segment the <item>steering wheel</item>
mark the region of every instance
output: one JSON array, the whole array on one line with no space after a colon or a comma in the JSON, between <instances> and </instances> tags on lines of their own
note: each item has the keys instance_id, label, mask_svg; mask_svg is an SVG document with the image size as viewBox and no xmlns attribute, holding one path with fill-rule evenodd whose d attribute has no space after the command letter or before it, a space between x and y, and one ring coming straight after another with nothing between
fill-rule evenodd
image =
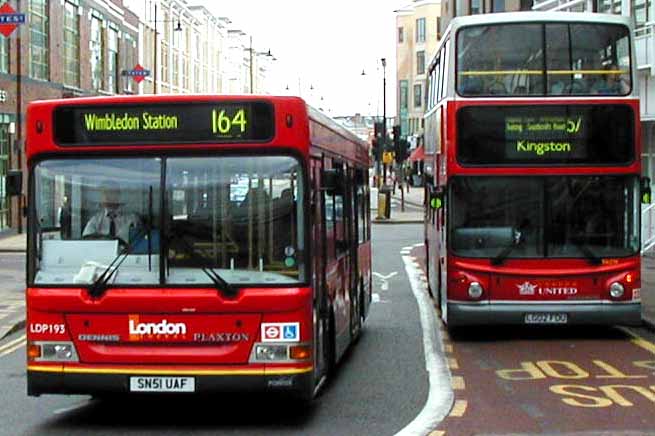
<instances>
[{"instance_id":1,"label":"steering wheel","mask_svg":"<svg viewBox=\"0 0 655 436\"><path fill-rule=\"evenodd\" d=\"M97 233L92 233L90 234L85 235L81 238L84 240L117 240L122 249L128 246L127 242L121 238L117 236L112 237L109 235Z\"/></svg>"}]
</instances>

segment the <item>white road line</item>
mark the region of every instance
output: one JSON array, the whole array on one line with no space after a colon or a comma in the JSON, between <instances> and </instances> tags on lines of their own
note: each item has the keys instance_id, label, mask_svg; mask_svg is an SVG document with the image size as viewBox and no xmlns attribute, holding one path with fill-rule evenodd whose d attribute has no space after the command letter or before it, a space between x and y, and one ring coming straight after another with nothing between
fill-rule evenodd
<instances>
[{"instance_id":1,"label":"white road line","mask_svg":"<svg viewBox=\"0 0 655 436\"><path fill-rule=\"evenodd\" d=\"M57 415L65 413L79 408L84 407L92 403L93 400L85 400L85 401L74 404L70 406L58 409L56 409L52 414Z\"/></svg>"},{"instance_id":2,"label":"white road line","mask_svg":"<svg viewBox=\"0 0 655 436\"><path fill-rule=\"evenodd\" d=\"M436 320L432 303L427 294L426 287L420 282L421 271L412 264L412 259L408 256L402 256L413 293L418 303L423 334L423 341L426 369L429 375L429 387L428 398L421 412L404 428L396 434L401 436L412 435L425 435L430 433L448 414L454 402L454 394L451 384L451 375L446 361L441 351L443 342L438 329L436 327Z\"/></svg>"}]
</instances>

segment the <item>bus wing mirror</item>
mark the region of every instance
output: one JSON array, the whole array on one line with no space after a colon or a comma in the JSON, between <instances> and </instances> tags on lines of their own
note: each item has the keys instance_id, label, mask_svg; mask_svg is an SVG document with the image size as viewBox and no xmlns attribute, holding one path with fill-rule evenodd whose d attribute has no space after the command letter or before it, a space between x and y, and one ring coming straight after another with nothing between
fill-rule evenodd
<instances>
[{"instance_id":1,"label":"bus wing mirror","mask_svg":"<svg viewBox=\"0 0 655 436\"><path fill-rule=\"evenodd\" d=\"M22 193L23 176L21 170L9 170L5 178L5 191L8 196L20 196Z\"/></svg>"},{"instance_id":2,"label":"bus wing mirror","mask_svg":"<svg viewBox=\"0 0 655 436\"><path fill-rule=\"evenodd\" d=\"M640 191L641 203L644 204L650 204L651 202L651 195L650 178L646 177L642 177L641 180Z\"/></svg>"},{"instance_id":3,"label":"bus wing mirror","mask_svg":"<svg viewBox=\"0 0 655 436\"><path fill-rule=\"evenodd\" d=\"M438 188L431 191L430 194L429 201L429 205L431 209L438 210L442 208L443 206L444 198L444 194L442 189Z\"/></svg>"}]
</instances>

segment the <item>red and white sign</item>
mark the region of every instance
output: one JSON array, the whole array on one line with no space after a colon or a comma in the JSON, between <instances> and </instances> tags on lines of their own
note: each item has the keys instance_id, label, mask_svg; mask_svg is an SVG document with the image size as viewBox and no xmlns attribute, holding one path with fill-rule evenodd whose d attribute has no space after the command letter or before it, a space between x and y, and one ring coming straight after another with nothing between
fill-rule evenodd
<instances>
[{"instance_id":1,"label":"red and white sign","mask_svg":"<svg viewBox=\"0 0 655 436\"><path fill-rule=\"evenodd\" d=\"M300 340L300 329L298 321L291 323L262 323L261 328L261 332L262 342L296 342Z\"/></svg>"},{"instance_id":2,"label":"red and white sign","mask_svg":"<svg viewBox=\"0 0 655 436\"><path fill-rule=\"evenodd\" d=\"M21 13L17 13L10 4L7 2L0 6L0 33L6 37L9 37L20 24L24 24L26 20L25 14Z\"/></svg>"}]
</instances>

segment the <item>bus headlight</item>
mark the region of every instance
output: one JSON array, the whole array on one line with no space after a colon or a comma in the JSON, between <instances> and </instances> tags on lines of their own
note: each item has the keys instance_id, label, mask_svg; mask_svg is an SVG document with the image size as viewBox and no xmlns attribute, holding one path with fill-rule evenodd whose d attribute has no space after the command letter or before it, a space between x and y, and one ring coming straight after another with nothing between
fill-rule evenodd
<instances>
[{"instance_id":1,"label":"bus headlight","mask_svg":"<svg viewBox=\"0 0 655 436\"><path fill-rule=\"evenodd\" d=\"M30 344L30 347L28 348L29 354L35 361L58 362L77 362L79 361L74 344L71 342L53 342L37 341Z\"/></svg>"},{"instance_id":2,"label":"bus headlight","mask_svg":"<svg viewBox=\"0 0 655 436\"><path fill-rule=\"evenodd\" d=\"M288 347L285 345L265 345L256 345L255 352L255 359L258 361L282 361L288 359Z\"/></svg>"},{"instance_id":3,"label":"bus headlight","mask_svg":"<svg viewBox=\"0 0 655 436\"><path fill-rule=\"evenodd\" d=\"M611 284L609 289L611 297L616 299L621 298L624 294L624 287L621 283L617 282L615 282Z\"/></svg>"},{"instance_id":4,"label":"bus headlight","mask_svg":"<svg viewBox=\"0 0 655 436\"><path fill-rule=\"evenodd\" d=\"M470 298L474 299L478 299L482 296L483 292L483 289L479 282L471 282L468 289L468 294Z\"/></svg>"}]
</instances>

